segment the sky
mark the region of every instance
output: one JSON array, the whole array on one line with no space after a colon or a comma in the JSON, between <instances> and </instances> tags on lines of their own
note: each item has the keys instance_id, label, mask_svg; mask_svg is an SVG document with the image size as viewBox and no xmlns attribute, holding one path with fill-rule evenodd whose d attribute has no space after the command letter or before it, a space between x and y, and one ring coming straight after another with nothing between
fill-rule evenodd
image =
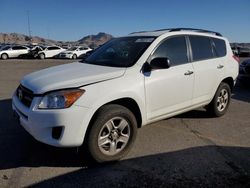
<instances>
[{"instance_id":1,"label":"sky","mask_svg":"<svg viewBox=\"0 0 250 188\"><path fill-rule=\"evenodd\" d=\"M28 16L29 14L31 35L57 40L68 41L73 41L78 40L83 37L90 34L96 34L99 32L105 32L111 34L116 37L125 35L135 31L153 30L166 28L185 27L199 28L217 31L221 33L228 38L230 42L250 42L250 0L150 0L132 0L134 1L125 0L56 0L0 0L0 33L10 33L14 32L28 35Z\"/></svg>"}]
</instances>

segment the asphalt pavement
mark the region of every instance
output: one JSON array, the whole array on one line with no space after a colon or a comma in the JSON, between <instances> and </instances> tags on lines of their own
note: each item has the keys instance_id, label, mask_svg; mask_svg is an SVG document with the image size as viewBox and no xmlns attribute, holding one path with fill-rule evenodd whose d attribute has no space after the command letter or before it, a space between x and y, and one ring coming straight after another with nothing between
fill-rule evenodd
<instances>
[{"instance_id":1,"label":"asphalt pavement","mask_svg":"<svg viewBox=\"0 0 250 188\"><path fill-rule=\"evenodd\" d=\"M226 115L219 118L210 117L202 108L172 118L166 119L139 129L137 138L134 147L126 158L118 162L98 165L92 162L82 147L78 152L75 148L55 148L38 142L29 135L12 117L11 96L18 85L21 78L28 73L52 66L72 62L72 60L54 60L0 60L0 187L25 187L29 186L42 187L158 187L250 187L250 87L238 83L233 92L231 105Z\"/></svg>"}]
</instances>

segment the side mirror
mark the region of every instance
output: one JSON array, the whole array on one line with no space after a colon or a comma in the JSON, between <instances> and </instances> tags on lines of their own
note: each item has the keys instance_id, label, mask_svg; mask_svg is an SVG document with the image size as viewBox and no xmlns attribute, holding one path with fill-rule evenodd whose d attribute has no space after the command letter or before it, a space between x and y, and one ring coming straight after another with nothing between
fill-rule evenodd
<instances>
[{"instance_id":1,"label":"side mirror","mask_svg":"<svg viewBox=\"0 0 250 188\"><path fill-rule=\"evenodd\" d=\"M167 58L163 57L160 57L152 59L150 63L151 69L167 69L171 66L170 64L170 60Z\"/></svg>"}]
</instances>

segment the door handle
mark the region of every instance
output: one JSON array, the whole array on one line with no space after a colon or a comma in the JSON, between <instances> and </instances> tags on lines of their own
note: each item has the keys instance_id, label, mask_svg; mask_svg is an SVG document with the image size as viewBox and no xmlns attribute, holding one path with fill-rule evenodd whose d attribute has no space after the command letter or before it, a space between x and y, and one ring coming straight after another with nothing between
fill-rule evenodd
<instances>
[{"instance_id":1,"label":"door handle","mask_svg":"<svg viewBox=\"0 0 250 188\"><path fill-rule=\"evenodd\" d=\"M220 64L220 65L217 66L218 69L222 69L224 66Z\"/></svg>"},{"instance_id":2,"label":"door handle","mask_svg":"<svg viewBox=\"0 0 250 188\"><path fill-rule=\"evenodd\" d=\"M194 73L193 71L188 70L188 71L183 74L185 75L190 75Z\"/></svg>"}]
</instances>

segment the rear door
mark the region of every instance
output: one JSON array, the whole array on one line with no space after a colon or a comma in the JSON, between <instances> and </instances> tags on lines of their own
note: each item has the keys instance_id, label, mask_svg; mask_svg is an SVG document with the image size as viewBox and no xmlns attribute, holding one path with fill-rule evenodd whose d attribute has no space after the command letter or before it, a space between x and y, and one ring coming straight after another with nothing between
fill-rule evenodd
<instances>
[{"instance_id":1,"label":"rear door","mask_svg":"<svg viewBox=\"0 0 250 188\"><path fill-rule=\"evenodd\" d=\"M20 49L19 50L19 46L14 46L11 48L13 49L8 52L9 54L8 53L9 57L10 57L14 58L12 57L18 57Z\"/></svg>"},{"instance_id":2,"label":"rear door","mask_svg":"<svg viewBox=\"0 0 250 188\"><path fill-rule=\"evenodd\" d=\"M149 73L144 73L145 77L145 87L147 110L147 116L149 120L153 120L162 116L180 111L190 106L191 104L194 79L194 73L192 64L189 62L187 45L186 44L186 36L176 36L167 39L160 44L156 49L150 58L151 59L158 57L166 57L170 60L171 66L167 69L154 70Z\"/></svg>"},{"instance_id":3,"label":"rear door","mask_svg":"<svg viewBox=\"0 0 250 188\"><path fill-rule=\"evenodd\" d=\"M218 86L219 81L220 83L221 74L223 74L223 70L224 66L221 61L217 56L215 50L213 40L209 37L204 36L190 35L189 38L192 54L192 59L195 75L194 89L193 98L193 105L195 105L203 103L209 101L214 94L215 90Z\"/></svg>"},{"instance_id":4,"label":"rear door","mask_svg":"<svg viewBox=\"0 0 250 188\"><path fill-rule=\"evenodd\" d=\"M55 46L50 46L52 47L48 47L46 53L46 57L50 58L48 57L53 57L61 52L58 50L61 49Z\"/></svg>"}]
</instances>

